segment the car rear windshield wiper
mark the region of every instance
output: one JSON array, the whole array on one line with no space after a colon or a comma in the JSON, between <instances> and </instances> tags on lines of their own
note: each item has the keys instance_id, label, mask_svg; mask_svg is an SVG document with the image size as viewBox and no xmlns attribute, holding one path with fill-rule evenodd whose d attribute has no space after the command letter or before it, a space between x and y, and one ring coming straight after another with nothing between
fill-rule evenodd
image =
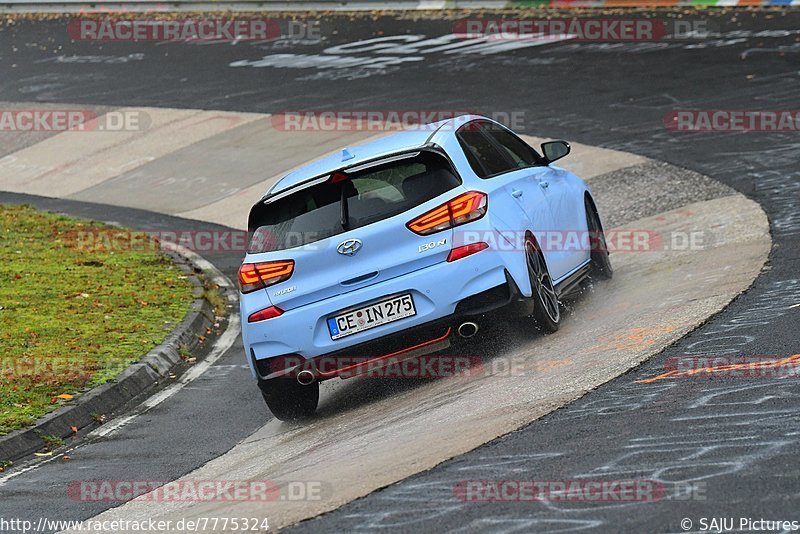
<instances>
[{"instance_id":1,"label":"car rear windshield wiper","mask_svg":"<svg viewBox=\"0 0 800 534\"><path fill-rule=\"evenodd\" d=\"M342 228L346 231L348 231L350 227L349 214L349 208L348 199L344 185L347 181L341 183L341 188L340 186L341 194L341 222Z\"/></svg>"}]
</instances>

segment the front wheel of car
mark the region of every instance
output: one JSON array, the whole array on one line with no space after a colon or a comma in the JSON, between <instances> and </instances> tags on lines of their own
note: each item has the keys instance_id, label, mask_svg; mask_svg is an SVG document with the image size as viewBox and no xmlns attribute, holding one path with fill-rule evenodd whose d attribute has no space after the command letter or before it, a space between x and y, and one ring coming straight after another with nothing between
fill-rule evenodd
<instances>
[{"instance_id":1,"label":"front wheel of car","mask_svg":"<svg viewBox=\"0 0 800 534\"><path fill-rule=\"evenodd\" d=\"M526 257L532 289L532 298L534 302L534 310L532 316L535 322L537 329L545 333L553 333L559 329L560 317L560 306L553 282L541 251L533 238L529 237L526 241Z\"/></svg>"},{"instance_id":2,"label":"front wheel of car","mask_svg":"<svg viewBox=\"0 0 800 534\"><path fill-rule=\"evenodd\" d=\"M613 275L613 270L609 256L608 248L603 228L596 210L591 201L587 198L585 201L586 214L591 251L590 256L591 270L590 274L595 278L605 280L611 279Z\"/></svg>"},{"instance_id":3,"label":"front wheel of car","mask_svg":"<svg viewBox=\"0 0 800 534\"><path fill-rule=\"evenodd\" d=\"M276 418L282 421L291 421L309 417L314 414L317 408L319 399L319 383L315 382L308 385L301 385L296 380L289 378L275 378L259 384L264 399L269 409Z\"/></svg>"}]
</instances>

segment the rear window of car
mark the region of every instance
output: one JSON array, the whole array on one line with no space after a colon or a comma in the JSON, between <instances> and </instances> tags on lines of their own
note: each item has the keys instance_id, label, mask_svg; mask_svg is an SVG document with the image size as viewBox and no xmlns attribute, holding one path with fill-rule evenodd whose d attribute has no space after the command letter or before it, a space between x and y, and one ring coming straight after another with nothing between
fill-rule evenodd
<instances>
[{"instance_id":1,"label":"rear window of car","mask_svg":"<svg viewBox=\"0 0 800 534\"><path fill-rule=\"evenodd\" d=\"M271 202L261 202L251 209L248 227L252 235L249 247L250 253L269 252L302 246L386 219L404 212L459 186L461 182L446 158L434 152L424 150L418 154L350 174L345 169L343 179L336 181L330 179L322 183L300 189L296 192Z\"/></svg>"}]
</instances>

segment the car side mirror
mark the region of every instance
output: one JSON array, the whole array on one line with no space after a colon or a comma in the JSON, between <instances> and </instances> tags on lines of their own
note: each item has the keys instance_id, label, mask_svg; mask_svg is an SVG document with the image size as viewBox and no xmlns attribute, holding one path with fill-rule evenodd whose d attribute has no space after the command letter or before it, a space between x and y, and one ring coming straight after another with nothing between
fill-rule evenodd
<instances>
[{"instance_id":1,"label":"car side mirror","mask_svg":"<svg viewBox=\"0 0 800 534\"><path fill-rule=\"evenodd\" d=\"M569 154L571 149L570 145L566 141L560 140L542 143L541 146L542 152L548 164L560 159Z\"/></svg>"}]
</instances>

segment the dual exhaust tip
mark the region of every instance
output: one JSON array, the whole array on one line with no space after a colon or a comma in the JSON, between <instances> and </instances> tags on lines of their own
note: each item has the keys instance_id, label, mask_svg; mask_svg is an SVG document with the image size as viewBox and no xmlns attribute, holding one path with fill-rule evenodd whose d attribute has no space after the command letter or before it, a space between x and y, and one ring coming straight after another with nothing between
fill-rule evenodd
<instances>
[{"instance_id":1,"label":"dual exhaust tip","mask_svg":"<svg viewBox=\"0 0 800 534\"><path fill-rule=\"evenodd\" d=\"M467 321L458 326L457 331L459 336L466 339L474 337L479 332L479 327L475 322ZM306 386L313 384L316 380L316 375L311 370L305 369L299 372L296 377L297 382L301 385Z\"/></svg>"}]
</instances>

